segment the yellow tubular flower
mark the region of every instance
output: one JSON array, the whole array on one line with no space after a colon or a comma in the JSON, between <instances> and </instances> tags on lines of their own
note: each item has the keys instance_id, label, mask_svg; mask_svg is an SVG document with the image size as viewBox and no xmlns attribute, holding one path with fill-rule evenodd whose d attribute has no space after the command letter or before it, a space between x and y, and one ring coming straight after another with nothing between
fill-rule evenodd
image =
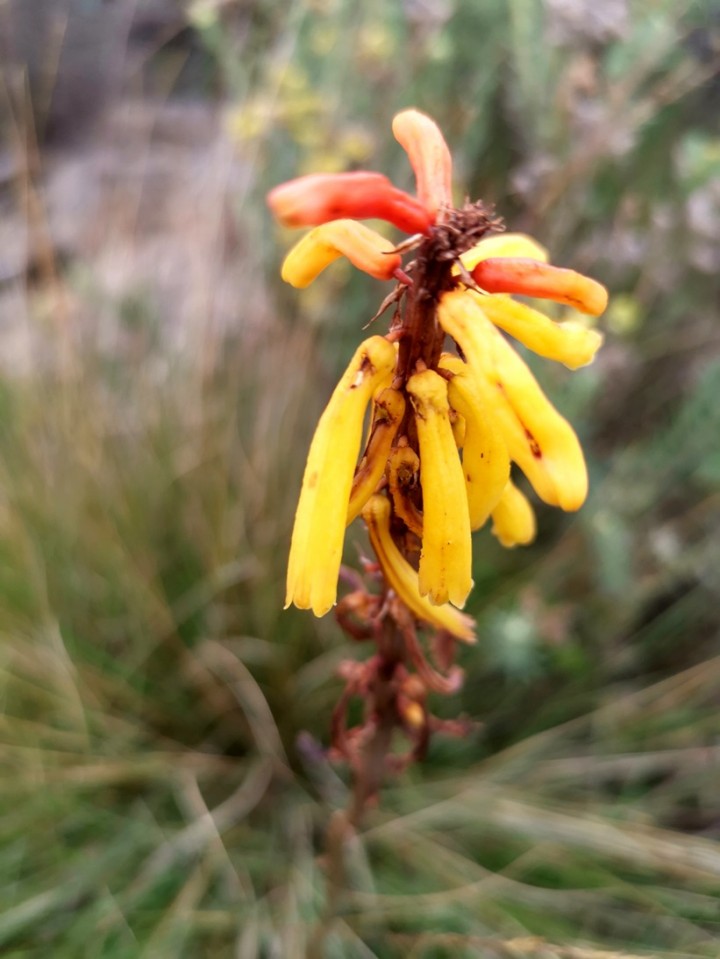
<instances>
[{"instance_id":1,"label":"yellow tubular flower","mask_svg":"<svg viewBox=\"0 0 720 959\"><path fill-rule=\"evenodd\" d=\"M585 328L579 324L570 322L558 324L536 310L503 294L482 295L469 291L488 319L537 354L562 363L571 369L576 369L591 362L603 341L602 335L597 331Z\"/></svg>"},{"instance_id":2,"label":"yellow tubular flower","mask_svg":"<svg viewBox=\"0 0 720 959\"><path fill-rule=\"evenodd\" d=\"M526 364L487 319L473 298L464 289L445 294L439 303L438 316L441 326L461 347L483 396L490 403L511 457L521 468L541 498L550 505L559 506L565 510L578 510L587 495L588 477L582 450L573 429L548 401Z\"/></svg>"},{"instance_id":3,"label":"yellow tubular flower","mask_svg":"<svg viewBox=\"0 0 720 959\"><path fill-rule=\"evenodd\" d=\"M461 260L466 269L470 271L482 261L489 258L500 257L526 257L546 263L549 259L546 249L529 236L517 233L504 233L485 238L461 256Z\"/></svg>"},{"instance_id":4,"label":"yellow tubular flower","mask_svg":"<svg viewBox=\"0 0 720 959\"><path fill-rule=\"evenodd\" d=\"M534 511L530 503L523 493L509 479L506 487L498 503L491 514L493 522L491 529L492 534L496 536L503 547L511 548L517 545L526 545L534 540L536 533L536 523Z\"/></svg>"},{"instance_id":5,"label":"yellow tubular flower","mask_svg":"<svg viewBox=\"0 0 720 959\"><path fill-rule=\"evenodd\" d=\"M497 396L501 401L496 409L503 409L502 424L509 424L520 452L517 461L542 499L567 511L574 511L580 508L587 496L588 486L587 470L581 446L573 429L548 400L527 365L501 334L492 328L493 368L487 372L488 379L497 387Z\"/></svg>"},{"instance_id":6,"label":"yellow tubular flower","mask_svg":"<svg viewBox=\"0 0 720 959\"><path fill-rule=\"evenodd\" d=\"M353 265L376 278L385 280L390 278L401 263L401 256L393 251L393 243L363 224L349 219L339 219L317 226L304 236L290 251L284 260L281 273L283 280L297 288L305 288L331 263L342 255L346 256Z\"/></svg>"},{"instance_id":7,"label":"yellow tubular flower","mask_svg":"<svg viewBox=\"0 0 720 959\"><path fill-rule=\"evenodd\" d=\"M510 460L506 445L493 422L490 407L483 399L472 375L464 362L457 357L445 356L440 364L441 368L453 372L453 376L448 385L448 399L452 408L463 416L466 426L462 462L472 530L480 529L499 500L508 481L510 468Z\"/></svg>"},{"instance_id":8,"label":"yellow tubular flower","mask_svg":"<svg viewBox=\"0 0 720 959\"><path fill-rule=\"evenodd\" d=\"M423 527L422 548L419 567L419 585L421 596L428 596L431 602L439 605L449 601L462 608L472 587L471 568L471 540L470 519L463 472L450 423L446 381L434 371L426 370L412 375L406 385L413 404L419 444L421 485L423 496Z\"/></svg>"},{"instance_id":9,"label":"yellow tubular flower","mask_svg":"<svg viewBox=\"0 0 720 959\"><path fill-rule=\"evenodd\" d=\"M317 617L324 615L336 602L337 582L341 560L346 517L355 468L360 448L365 410L373 394L389 382L393 372L396 356L393 346L384 337L374 336L362 343L333 393L316 429L309 452L293 529L287 577L286 608L292 603L303 609L311 608Z\"/></svg>"},{"instance_id":10,"label":"yellow tubular flower","mask_svg":"<svg viewBox=\"0 0 720 959\"><path fill-rule=\"evenodd\" d=\"M391 506L386 496L377 494L372 496L364 508L362 514L368 528L370 540L388 584L411 611L415 617L437 629L445 630L457 638L468 643L475 642L474 621L450 605L434 605L420 595L417 573L403 556L392 538L389 525Z\"/></svg>"},{"instance_id":11,"label":"yellow tubular flower","mask_svg":"<svg viewBox=\"0 0 720 959\"><path fill-rule=\"evenodd\" d=\"M373 417L365 452L353 479L346 521L347 526L359 515L363 507L375 490L384 473L394 438L405 411L405 401L401 392L388 387L375 396L373 404Z\"/></svg>"}]
</instances>

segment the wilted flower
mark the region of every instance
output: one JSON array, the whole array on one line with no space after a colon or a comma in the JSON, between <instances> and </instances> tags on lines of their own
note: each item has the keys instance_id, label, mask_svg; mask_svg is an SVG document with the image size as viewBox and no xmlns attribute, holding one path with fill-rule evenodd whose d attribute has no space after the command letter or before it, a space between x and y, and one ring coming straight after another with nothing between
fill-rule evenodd
<instances>
[{"instance_id":1,"label":"wilted flower","mask_svg":"<svg viewBox=\"0 0 720 959\"><path fill-rule=\"evenodd\" d=\"M535 535L535 518L529 501L510 479L511 462L520 467L541 500L566 510L578 510L587 495L587 470L575 431L546 398L530 370L503 334L509 335L537 353L574 369L591 362L601 342L601 334L574 323L557 323L509 294L549 299L595 316L604 310L608 298L603 286L573 271L549 266L546 253L532 238L517 234L500 234L501 224L479 203L453 208L451 192L452 163L447 146L435 122L413 109L396 115L392 131L408 154L417 182L417 198L399 190L380 174L361 172L306 176L277 187L269 195L270 208L284 225L314 227L287 255L281 272L285 281L303 288L340 255L374 277L397 282L385 305L398 304L388 336L372 336L359 347L322 416L311 445L293 531L286 601L323 615L335 602L345 525L362 512L385 581L416 619L466 642L473 639L472 623L458 611L472 587L470 533L491 518L493 532L505 547L530 542ZM413 236L398 247L357 219L380 218ZM372 422L363 452L361 448L363 423L369 405ZM412 250L415 258L404 266L402 256ZM445 352L447 336L459 352Z\"/></svg>"}]
</instances>

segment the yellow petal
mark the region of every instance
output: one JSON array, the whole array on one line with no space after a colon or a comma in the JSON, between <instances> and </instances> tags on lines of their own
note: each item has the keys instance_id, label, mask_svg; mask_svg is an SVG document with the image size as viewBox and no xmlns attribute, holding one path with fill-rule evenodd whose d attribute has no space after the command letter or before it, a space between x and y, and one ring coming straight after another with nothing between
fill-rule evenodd
<instances>
[{"instance_id":1,"label":"yellow petal","mask_svg":"<svg viewBox=\"0 0 720 959\"><path fill-rule=\"evenodd\" d=\"M332 262L344 254L354 266L379 279L390 279L401 263L401 256L393 251L393 243L364 224L348 219L339 219L317 226L305 235L290 251L284 261L281 273L283 280L297 288L305 288Z\"/></svg>"},{"instance_id":2,"label":"yellow petal","mask_svg":"<svg viewBox=\"0 0 720 959\"><path fill-rule=\"evenodd\" d=\"M603 340L601 333L572 322L561 324L556 323L538 311L505 295L497 294L484 296L470 291L473 297L489 320L539 355L562 363L572 370L591 363Z\"/></svg>"},{"instance_id":3,"label":"yellow petal","mask_svg":"<svg viewBox=\"0 0 720 959\"><path fill-rule=\"evenodd\" d=\"M433 605L424 597L420 595L417 573L403 556L390 535L390 503L384 495L373 495L363 510L363 517L367 523L370 540L387 582L416 618L438 629L446 630L458 639L471 643L475 642L474 621L449 604Z\"/></svg>"},{"instance_id":4,"label":"yellow petal","mask_svg":"<svg viewBox=\"0 0 720 959\"><path fill-rule=\"evenodd\" d=\"M517 545L526 545L534 540L536 533L536 523L534 511L530 503L523 493L509 480L500 500L492 512L492 523L491 531L505 548L511 548Z\"/></svg>"},{"instance_id":5,"label":"yellow petal","mask_svg":"<svg viewBox=\"0 0 720 959\"><path fill-rule=\"evenodd\" d=\"M420 455L420 476L423 498L423 527L422 548L419 567L419 586L421 595L427 595L432 603L442 604L448 601L462 607L472 587L470 519L463 472L450 423L446 381L437 372L426 370L409 377L406 387L414 408Z\"/></svg>"},{"instance_id":6,"label":"yellow petal","mask_svg":"<svg viewBox=\"0 0 720 959\"><path fill-rule=\"evenodd\" d=\"M485 522L500 498L509 478L510 462L508 451L503 439L493 420L491 407L484 401L472 375L465 363L458 358L450 359L442 358L440 364L441 368L451 370L453 375L448 384L448 399L453 409L461 413L466 425L462 461L472 530L479 529Z\"/></svg>"},{"instance_id":7,"label":"yellow petal","mask_svg":"<svg viewBox=\"0 0 720 959\"><path fill-rule=\"evenodd\" d=\"M376 335L361 344L332 395L315 432L310 448L295 519L288 565L286 607L292 603L303 609L311 608L317 617L323 615L336 603L337 581L341 560L347 512L353 476L360 447L366 407L373 394L391 380L396 356L392 343Z\"/></svg>"},{"instance_id":8,"label":"yellow petal","mask_svg":"<svg viewBox=\"0 0 720 959\"><path fill-rule=\"evenodd\" d=\"M494 257L526 257L546 262L550 259L547 250L530 237L524 234L516 233L503 233L485 238L461 256L461 260L466 269L470 271L482 260Z\"/></svg>"},{"instance_id":9,"label":"yellow petal","mask_svg":"<svg viewBox=\"0 0 720 959\"><path fill-rule=\"evenodd\" d=\"M441 326L460 346L484 398L490 403L512 460L519 465L541 498L550 505L560 506L563 510L577 510L585 500L588 482L587 471L581 447L571 426L548 401L528 367L512 347L487 319L468 291L458 290L443 295L438 308L438 316Z\"/></svg>"},{"instance_id":10,"label":"yellow petal","mask_svg":"<svg viewBox=\"0 0 720 959\"><path fill-rule=\"evenodd\" d=\"M359 515L366 502L375 491L385 471L393 440L405 412L405 401L402 393L398 390L387 388L375 396L373 404L373 418L364 454L353 479L346 521L347 525Z\"/></svg>"}]
</instances>

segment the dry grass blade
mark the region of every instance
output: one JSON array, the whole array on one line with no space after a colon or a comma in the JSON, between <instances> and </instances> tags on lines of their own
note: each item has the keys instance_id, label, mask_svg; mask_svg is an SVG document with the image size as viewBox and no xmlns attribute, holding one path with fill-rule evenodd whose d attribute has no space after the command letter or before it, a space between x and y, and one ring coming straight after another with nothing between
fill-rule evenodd
<instances>
[{"instance_id":1,"label":"dry grass blade","mask_svg":"<svg viewBox=\"0 0 720 959\"><path fill-rule=\"evenodd\" d=\"M438 948L447 950L449 954L456 954L469 949L486 959L650 959L646 954L601 950L588 946L571 946L554 944L538 937L527 937L505 940L494 938L467 936L460 934L432 934L428 933L416 938L408 936L398 935L392 938L402 949L413 949L405 954L409 957L423 955L426 948ZM662 953L666 959L687 959L679 953Z\"/></svg>"}]
</instances>

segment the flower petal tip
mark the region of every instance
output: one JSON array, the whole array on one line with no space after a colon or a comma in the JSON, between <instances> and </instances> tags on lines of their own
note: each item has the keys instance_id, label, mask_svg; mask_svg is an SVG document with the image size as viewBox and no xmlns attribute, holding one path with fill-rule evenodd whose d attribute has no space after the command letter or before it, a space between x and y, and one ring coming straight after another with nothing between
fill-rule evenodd
<instances>
[{"instance_id":1,"label":"flower petal tip","mask_svg":"<svg viewBox=\"0 0 720 959\"><path fill-rule=\"evenodd\" d=\"M434 222L441 207L452 205L452 160L450 152L442 133L436 123L428 116L415 109L408 109L397 114L393 119L392 128L394 136L407 153L416 178L418 198Z\"/></svg>"}]
</instances>

